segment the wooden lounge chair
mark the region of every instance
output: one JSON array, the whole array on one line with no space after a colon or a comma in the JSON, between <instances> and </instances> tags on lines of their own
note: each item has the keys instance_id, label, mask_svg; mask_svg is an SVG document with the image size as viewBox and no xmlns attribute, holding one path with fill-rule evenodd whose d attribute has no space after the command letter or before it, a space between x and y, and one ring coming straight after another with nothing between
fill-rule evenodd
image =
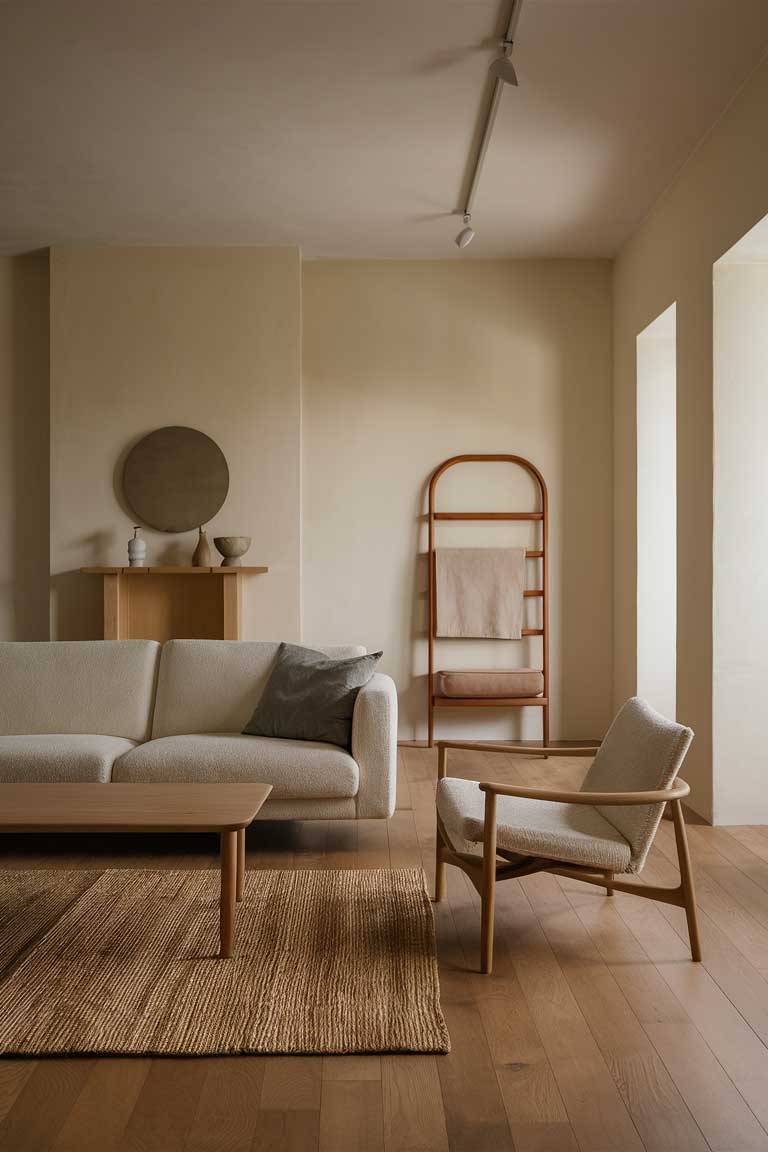
<instances>
[{"instance_id":1,"label":"wooden lounge chair","mask_svg":"<svg viewBox=\"0 0 768 1152\"><path fill-rule=\"evenodd\" d=\"M692 959L699 962L701 955L693 879L681 801L690 791L688 784L677 775L694 734L690 729L662 717L639 698L632 698L621 708L599 748L541 748L438 741L436 901L445 895L445 864L462 867L477 888L482 900L481 971L492 972L495 885L497 881L547 871L605 887L609 896L617 890L684 907L686 913ZM507 755L595 756L580 789L576 791L476 782L446 775L449 749L481 750L485 754L497 752ZM671 805L681 877L678 888L661 888L615 880L617 874L637 874L642 870L667 802Z\"/></svg>"}]
</instances>

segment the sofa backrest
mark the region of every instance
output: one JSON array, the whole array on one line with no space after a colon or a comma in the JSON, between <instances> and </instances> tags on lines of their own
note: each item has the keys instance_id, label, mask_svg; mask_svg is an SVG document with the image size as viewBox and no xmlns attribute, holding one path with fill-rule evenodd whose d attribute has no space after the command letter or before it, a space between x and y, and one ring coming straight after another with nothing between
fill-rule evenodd
<instances>
[{"instance_id":1,"label":"sofa backrest","mask_svg":"<svg viewBox=\"0 0 768 1152\"><path fill-rule=\"evenodd\" d=\"M160 645L153 640L116 641L0 642L0 735L43 734L89 734L121 737L139 742L149 739Z\"/></svg>"},{"instance_id":2,"label":"sofa backrest","mask_svg":"<svg viewBox=\"0 0 768 1152\"><path fill-rule=\"evenodd\" d=\"M171 640L164 645L161 658L152 732L153 738L192 733L241 732L257 704L273 666L279 646L277 642L207 640ZM316 648L324 653L341 659L365 654L365 647L348 645Z\"/></svg>"}]
</instances>

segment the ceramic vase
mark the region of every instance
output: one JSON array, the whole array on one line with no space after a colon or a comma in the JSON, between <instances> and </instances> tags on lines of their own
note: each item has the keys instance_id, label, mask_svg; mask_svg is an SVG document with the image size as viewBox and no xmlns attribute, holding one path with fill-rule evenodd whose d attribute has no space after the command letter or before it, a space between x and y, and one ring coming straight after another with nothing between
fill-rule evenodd
<instances>
[{"instance_id":1,"label":"ceramic vase","mask_svg":"<svg viewBox=\"0 0 768 1152\"><path fill-rule=\"evenodd\" d=\"M128 542L129 567L140 567L145 566L146 560L146 542L138 535L141 530L139 526L134 526L134 536Z\"/></svg>"},{"instance_id":2,"label":"ceramic vase","mask_svg":"<svg viewBox=\"0 0 768 1152\"><path fill-rule=\"evenodd\" d=\"M211 552L209 543L206 532L201 526L199 529L199 536L197 544L192 557L192 567L209 567L211 563Z\"/></svg>"}]
</instances>

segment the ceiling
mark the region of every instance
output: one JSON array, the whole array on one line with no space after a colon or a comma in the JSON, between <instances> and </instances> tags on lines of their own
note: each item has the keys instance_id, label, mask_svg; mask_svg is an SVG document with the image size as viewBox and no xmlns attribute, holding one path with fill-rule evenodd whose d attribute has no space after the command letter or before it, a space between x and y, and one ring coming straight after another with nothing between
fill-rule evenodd
<instances>
[{"instance_id":1,"label":"ceiling","mask_svg":"<svg viewBox=\"0 0 768 1152\"><path fill-rule=\"evenodd\" d=\"M453 244L470 148L477 131L488 69L509 7L498 0L0 0L0 251L18 252L52 244L299 244L309 258L449 258L613 255L624 242L761 58L768 44L768 0L524 0L514 55L521 87L506 90L472 217L478 238L461 255Z\"/></svg>"}]
</instances>

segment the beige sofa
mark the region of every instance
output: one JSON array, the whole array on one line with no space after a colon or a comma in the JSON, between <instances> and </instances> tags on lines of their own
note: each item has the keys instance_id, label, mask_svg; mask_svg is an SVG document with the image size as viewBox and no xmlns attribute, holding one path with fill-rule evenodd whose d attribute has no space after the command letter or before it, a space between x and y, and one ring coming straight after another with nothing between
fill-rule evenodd
<instances>
[{"instance_id":1,"label":"beige sofa","mask_svg":"<svg viewBox=\"0 0 768 1152\"><path fill-rule=\"evenodd\" d=\"M278 643L175 639L162 646L152 641L96 641L36 643L0 643L0 783L62 781L122 782L268 782L273 790L260 816L267 819L384 818L392 814L395 802L397 702L395 687L390 677L377 673L359 693L354 710L351 750L324 743L263 738L241 734L266 683L277 653ZM342 658L365 653L358 646L323 647L327 654Z\"/></svg>"}]
</instances>

